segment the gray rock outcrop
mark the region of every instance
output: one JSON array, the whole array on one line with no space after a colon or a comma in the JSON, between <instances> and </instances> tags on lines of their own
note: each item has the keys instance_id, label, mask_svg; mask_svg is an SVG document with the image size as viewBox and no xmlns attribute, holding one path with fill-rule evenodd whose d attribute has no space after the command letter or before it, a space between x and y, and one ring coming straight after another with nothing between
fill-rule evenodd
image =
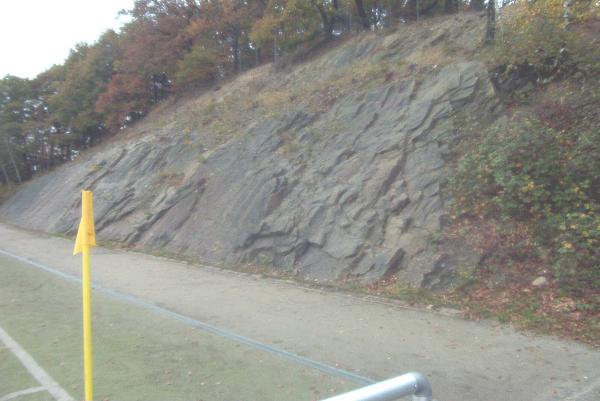
<instances>
[{"instance_id":1,"label":"gray rock outcrop","mask_svg":"<svg viewBox=\"0 0 600 401\"><path fill-rule=\"evenodd\" d=\"M410 76L337 97L331 106L319 111L299 100L287 112L275 117L262 116L225 143L207 150L202 127L187 136L177 132L172 124L132 141L116 141L23 186L14 197L0 207L0 217L25 228L73 234L78 223L79 189L86 188L94 190L96 225L100 238L199 258L204 262L223 265L255 264L281 269L309 279L371 282L394 275L407 285L440 288L448 285L456 269L477 263L478 256L461 244L446 244L436 241L447 213L448 192L445 188L445 163L453 142L463 133L453 117L458 113L474 116L491 116L497 103L486 69L479 62L451 62L442 67L433 66L416 77ZM337 63L352 50L352 59L371 57L376 44L389 44L387 57L401 57L403 47L387 38L360 42L336 56Z\"/></svg>"}]
</instances>

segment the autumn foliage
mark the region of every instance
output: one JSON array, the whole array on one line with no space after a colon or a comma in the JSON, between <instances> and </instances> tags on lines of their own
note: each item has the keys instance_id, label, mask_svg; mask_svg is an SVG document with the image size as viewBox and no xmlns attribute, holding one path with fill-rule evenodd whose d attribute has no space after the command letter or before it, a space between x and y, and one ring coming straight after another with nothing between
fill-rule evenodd
<instances>
[{"instance_id":1,"label":"autumn foliage","mask_svg":"<svg viewBox=\"0 0 600 401\"><path fill-rule=\"evenodd\" d=\"M196 88L204 88L266 62L278 62L299 49L309 49L328 41L364 30L378 30L419 18L464 10L481 10L486 6L483 0L174 0L136 0L131 10L122 11L130 20L119 32L107 31L95 43L77 45L63 65L53 66L32 80L8 76L0 81L0 184L19 183L39 172L75 158L83 150L97 143L108 135L114 135L146 114L157 103L169 96ZM562 56L561 47L542 40L538 51L531 52L526 39L533 37L530 33L533 21L561 19L563 0L542 0L530 2L522 0L510 5L519 12L505 24L515 38L506 57L522 58L524 54L535 54L546 63L548 58ZM582 23L596 17L598 6L589 1L578 2L569 7L568 17L574 23ZM548 37L542 30L535 28L542 38ZM579 48L589 47L591 42L586 40ZM559 30L561 37L573 37Z\"/></svg>"}]
</instances>

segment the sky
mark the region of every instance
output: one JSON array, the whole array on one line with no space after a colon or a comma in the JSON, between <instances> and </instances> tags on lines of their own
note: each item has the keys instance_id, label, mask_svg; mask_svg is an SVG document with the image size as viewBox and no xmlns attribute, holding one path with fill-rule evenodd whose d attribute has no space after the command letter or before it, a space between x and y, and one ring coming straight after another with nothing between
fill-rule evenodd
<instances>
[{"instance_id":1,"label":"sky","mask_svg":"<svg viewBox=\"0 0 600 401\"><path fill-rule=\"evenodd\" d=\"M0 0L0 78L8 74L15 75L24 78L32 78L55 64L61 64L67 57L70 49L80 42L93 42L107 29L118 29L127 19L122 16L117 19L118 13L121 9L131 9L134 0Z\"/></svg>"}]
</instances>

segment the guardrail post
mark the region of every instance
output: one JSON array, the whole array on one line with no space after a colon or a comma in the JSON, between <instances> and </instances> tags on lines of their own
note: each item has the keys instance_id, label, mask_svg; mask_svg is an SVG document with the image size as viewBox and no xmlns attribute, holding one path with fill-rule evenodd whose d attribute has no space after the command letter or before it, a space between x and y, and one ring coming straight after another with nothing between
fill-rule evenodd
<instances>
[{"instance_id":1,"label":"guardrail post","mask_svg":"<svg viewBox=\"0 0 600 401\"><path fill-rule=\"evenodd\" d=\"M407 396L412 395L413 401L432 401L432 391L430 383L424 375L416 372L412 372L371 385L321 401L393 401Z\"/></svg>"}]
</instances>

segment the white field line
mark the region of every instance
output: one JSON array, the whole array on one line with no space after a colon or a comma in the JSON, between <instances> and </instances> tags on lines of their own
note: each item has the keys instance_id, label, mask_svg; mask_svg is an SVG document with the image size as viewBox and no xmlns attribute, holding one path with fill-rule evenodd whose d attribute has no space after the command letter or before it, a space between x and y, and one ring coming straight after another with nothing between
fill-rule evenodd
<instances>
[{"instance_id":1,"label":"white field line","mask_svg":"<svg viewBox=\"0 0 600 401\"><path fill-rule=\"evenodd\" d=\"M0 327L0 339L5 345L15 356L36 380L43 386L45 390L49 392L56 401L75 401L52 377L47 374L27 352Z\"/></svg>"},{"instance_id":2,"label":"white field line","mask_svg":"<svg viewBox=\"0 0 600 401\"><path fill-rule=\"evenodd\" d=\"M31 388L30 388L10 393L0 398L0 401L8 401L14 399L23 395L25 395L46 391L46 387L33 387Z\"/></svg>"}]
</instances>

